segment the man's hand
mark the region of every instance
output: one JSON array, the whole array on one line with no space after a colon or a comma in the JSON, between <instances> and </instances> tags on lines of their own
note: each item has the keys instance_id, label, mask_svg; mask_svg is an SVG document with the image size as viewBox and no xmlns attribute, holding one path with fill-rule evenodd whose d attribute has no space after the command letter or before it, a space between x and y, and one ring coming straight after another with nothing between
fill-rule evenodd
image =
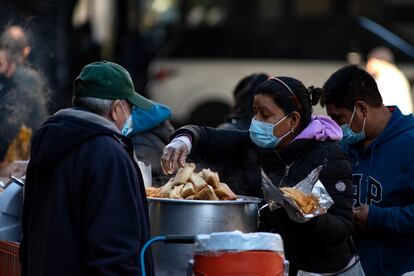
<instances>
[{"instance_id":1,"label":"man's hand","mask_svg":"<svg viewBox=\"0 0 414 276\"><path fill-rule=\"evenodd\" d=\"M369 205L364 205L354 208L353 212L355 224L355 227L357 231L366 231L367 229L367 225L369 210Z\"/></svg>"},{"instance_id":2,"label":"man's hand","mask_svg":"<svg viewBox=\"0 0 414 276\"><path fill-rule=\"evenodd\" d=\"M161 158L161 164L164 174L169 175L167 174L172 174L180 167L184 167L186 164L186 158L191 150L191 139L187 136L180 136L173 139L164 149L163 154Z\"/></svg>"}]
</instances>

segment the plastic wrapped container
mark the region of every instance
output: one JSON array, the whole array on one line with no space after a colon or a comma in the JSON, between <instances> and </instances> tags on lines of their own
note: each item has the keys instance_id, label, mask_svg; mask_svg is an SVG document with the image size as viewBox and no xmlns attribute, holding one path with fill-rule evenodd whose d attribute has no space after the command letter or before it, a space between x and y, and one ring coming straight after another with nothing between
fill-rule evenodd
<instances>
[{"instance_id":1,"label":"plastic wrapped container","mask_svg":"<svg viewBox=\"0 0 414 276\"><path fill-rule=\"evenodd\" d=\"M280 235L268 233L253 233L245 234L239 231L227 232L215 233L208 235L197 235L194 249L195 251L193 272L195 276L204 276L237 275L241 276L246 275L269 276L281 276L285 274L285 264L283 242Z\"/></svg>"}]
</instances>

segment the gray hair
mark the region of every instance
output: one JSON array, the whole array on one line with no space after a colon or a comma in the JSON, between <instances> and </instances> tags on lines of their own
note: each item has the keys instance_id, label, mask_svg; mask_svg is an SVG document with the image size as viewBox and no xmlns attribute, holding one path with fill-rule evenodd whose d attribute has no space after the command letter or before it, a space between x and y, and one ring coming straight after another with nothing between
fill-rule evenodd
<instances>
[{"instance_id":1,"label":"gray hair","mask_svg":"<svg viewBox=\"0 0 414 276\"><path fill-rule=\"evenodd\" d=\"M86 109L93 112L93 113L106 117L110 112L110 108L114 100L96 98L92 97L82 97L74 95L72 99L72 103L73 107L77 107Z\"/></svg>"}]
</instances>

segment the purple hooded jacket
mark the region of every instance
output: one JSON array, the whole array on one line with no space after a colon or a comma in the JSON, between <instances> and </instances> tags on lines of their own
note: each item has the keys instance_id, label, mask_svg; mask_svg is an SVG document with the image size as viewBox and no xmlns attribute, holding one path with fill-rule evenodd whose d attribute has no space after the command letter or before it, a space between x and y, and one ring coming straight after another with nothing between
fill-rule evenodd
<instances>
[{"instance_id":1,"label":"purple hooded jacket","mask_svg":"<svg viewBox=\"0 0 414 276\"><path fill-rule=\"evenodd\" d=\"M313 139L319 141L325 141L327 140L338 141L342 139L342 130L330 117L322 115L318 115L316 116L312 116L311 121L308 125L294 140L305 139Z\"/></svg>"}]
</instances>

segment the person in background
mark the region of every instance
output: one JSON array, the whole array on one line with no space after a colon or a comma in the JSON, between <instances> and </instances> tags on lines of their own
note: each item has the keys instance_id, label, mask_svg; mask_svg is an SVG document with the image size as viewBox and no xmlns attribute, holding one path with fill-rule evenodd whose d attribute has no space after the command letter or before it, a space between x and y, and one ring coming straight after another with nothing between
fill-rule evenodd
<instances>
[{"instance_id":1,"label":"person in background","mask_svg":"<svg viewBox=\"0 0 414 276\"><path fill-rule=\"evenodd\" d=\"M168 144L170 135L174 132L174 128L169 121L171 114L170 108L162 104L153 102L153 107L149 110L145 110L135 107L132 109L132 127L126 134L131 138L135 151L136 157L147 165L151 164L152 180L152 186L158 187L165 184L169 180L163 173L160 162L163 150L166 144Z\"/></svg>"},{"instance_id":2,"label":"person in background","mask_svg":"<svg viewBox=\"0 0 414 276\"><path fill-rule=\"evenodd\" d=\"M133 146L129 138L121 134L121 130L128 127L131 121L130 114L133 105L147 110L152 108L152 102L136 93L129 73L122 67L112 62L102 61L86 65L74 81L73 88L73 108L61 110L49 118L35 134L32 142L31 157L28 167L26 177L22 221L22 239L20 245L20 258L23 276L38 275L48 276L63 275L141 275L143 269L139 263L140 250L150 238L148 210L146 196L141 173L135 160ZM150 252L147 251L144 259L147 275L154 275Z\"/></svg>"},{"instance_id":3,"label":"person in background","mask_svg":"<svg viewBox=\"0 0 414 276\"><path fill-rule=\"evenodd\" d=\"M356 232L355 241L365 273L372 276L383 275L400 275L406 272L414 270L414 122L413 115L403 115L397 106L386 107L373 77L363 69L356 66L346 66L337 71L324 83L321 104L326 107L328 114L341 126L343 133L342 146L350 158L352 166L353 182L353 199L355 227Z\"/></svg>"},{"instance_id":4,"label":"person in background","mask_svg":"<svg viewBox=\"0 0 414 276\"><path fill-rule=\"evenodd\" d=\"M30 132L35 131L47 117L46 101L43 94L43 84L39 76L27 70L14 59L10 51L5 48L0 48L0 140L0 168L15 160L8 160L4 163L9 147L17 136L22 127L28 128Z\"/></svg>"},{"instance_id":5,"label":"person in background","mask_svg":"<svg viewBox=\"0 0 414 276\"><path fill-rule=\"evenodd\" d=\"M228 166L243 168L248 172L250 168L245 166L251 162L257 163L276 185L292 187L309 175L311 171L322 165L323 167L319 176L334 202L325 214L315 217L304 223L299 223L290 219L284 207L271 211L269 207L264 208L260 215L261 230L278 233L283 237L286 259L290 261L289 274L296 276L298 272L313 276L309 273L331 273L335 275L364 275L353 248L351 239L353 226L352 210L351 167L349 162L337 142L342 138L342 131L335 122L326 116L312 116L312 106L318 102L321 89L311 87L307 89L299 80L289 77L274 77L263 82L256 88L254 100L254 114L249 131L232 130L193 126L185 126L173 134L171 142L165 147L162 162L164 173L172 173L177 169L185 165L187 156L197 161ZM261 190L262 181L256 183L257 190ZM233 183L227 183L233 189Z\"/></svg>"},{"instance_id":6,"label":"person in background","mask_svg":"<svg viewBox=\"0 0 414 276\"><path fill-rule=\"evenodd\" d=\"M259 84L267 80L269 76L263 73L255 73L242 78L237 84L233 92L234 105L225 122L217 127L221 129L242 130L247 131L250 127L251 122L254 115L253 104L255 92L256 89ZM249 168L248 172L242 168L227 165L225 166L209 164L197 164L197 167L202 168L209 168L219 173L221 180L226 183L233 183L232 185L233 191L237 194L242 195L259 196L261 195L261 191L257 189L257 184L261 179L260 166L252 160L246 158L246 163L244 166Z\"/></svg>"},{"instance_id":7,"label":"person in background","mask_svg":"<svg viewBox=\"0 0 414 276\"><path fill-rule=\"evenodd\" d=\"M31 52L31 47L29 41L27 33L22 27L15 25L11 25L6 27L6 28L0 37L0 47L10 50L10 55L13 56L14 61L19 65L26 64L29 56Z\"/></svg>"},{"instance_id":8,"label":"person in background","mask_svg":"<svg viewBox=\"0 0 414 276\"><path fill-rule=\"evenodd\" d=\"M252 74L242 78L236 86L233 92L234 105L224 124L221 125L217 128L231 129L248 130L252 119L254 117L253 108L254 93L257 86L269 78L268 74L261 73L257 74Z\"/></svg>"},{"instance_id":9,"label":"person in background","mask_svg":"<svg viewBox=\"0 0 414 276\"><path fill-rule=\"evenodd\" d=\"M374 78L376 82L383 101L384 105L397 105L403 114L408 114L413 113L413 103L411 87L406 77L405 76L394 63L394 56L390 49L385 47L376 47L369 52L366 67L366 69Z\"/></svg>"},{"instance_id":10,"label":"person in background","mask_svg":"<svg viewBox=\"0 0 414 276\"><path fill-rule=\"evenodd\" d=\"M26 81L23 79L28 78L32 79L38 83L37 85L41 85L41 90L43 97L47 102L51 95L51 92L48 85L47 86L48 81L40 71L29 62L32 52L30 31L20 26L16 25L11 25L6 27L4 31L0 37L0 47L9 51L11 58L17 67L17 71L20 73L16 75L18 77L17 82Z\"/></svg>"}]
</instances>

